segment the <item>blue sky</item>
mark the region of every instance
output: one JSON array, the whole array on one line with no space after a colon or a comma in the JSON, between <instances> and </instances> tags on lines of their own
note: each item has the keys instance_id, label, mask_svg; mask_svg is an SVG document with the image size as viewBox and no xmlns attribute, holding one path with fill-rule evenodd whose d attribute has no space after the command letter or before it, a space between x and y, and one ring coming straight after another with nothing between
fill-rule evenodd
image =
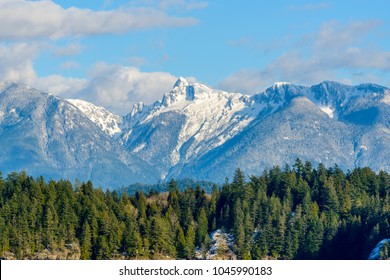
<instances>
[{"instance_id":1,"label":"blue sky","mask_svg":"<svg viewBox=\"0 0 390 280\"><path fill-rule=\"evenodd\" d=\"M261 1L243 0L239 1L175 0L126 0L42 1L0 0L0 79L16 80L67 98L80 98L108 108L119 114L128 113L135 102L151 103L171 89L178 76L224 90L253 94L271 86L274 82L283 81L306 85L316 84L324 80L333 80L349 84L371 82L390 87L390 25L387 13L390 8L389 1Z\"/></svg>"}]
</instances>

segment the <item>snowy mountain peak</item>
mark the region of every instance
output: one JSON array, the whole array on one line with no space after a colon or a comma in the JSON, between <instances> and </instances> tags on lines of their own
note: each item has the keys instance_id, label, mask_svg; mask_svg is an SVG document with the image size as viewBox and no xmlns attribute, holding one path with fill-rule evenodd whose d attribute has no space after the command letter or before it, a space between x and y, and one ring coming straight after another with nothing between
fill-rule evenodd
<instances>
[{"instance_id":1,"label":"snowy mountain peak","mask_svg":"<svg viewBox=\"0 0 390 280\"><path fill-rule=\"evenodd\" d=\"M377 170L389 170L390 90L373 84L350 86L332 82L326 82L310 87L296 85L288 83L277 83L260 93L250 96L213 89L199 83L191 83L180 77L172 90L164 95L163 99L150 105L135 104L129 114L124 117L118 116L103 108L81 100L65 100L13 82L0 81L0 145L3 149L0 159L0 166L5 170L35 169L39 173L49 174L52 170L69 178L94 178L109 184L120 179L120 183L168 178L190 177L221 182L239 166L248 174L258 174L264 167L293 162L297 157L317 163L322 162L330 166L336 163L345 168L368 165ZM36 162L44 162L37 167Z\"/></svg>"},{"instance_id":2,"label":"snowy mountain peak","mask_svg":"<svg viewBox=\"0 0 390 280\"><path fill-rule=\"evenodd\" d=\"M165 94L162 99L161 104L166 107L174 104L174 103L178 104L179 103L183 104L183 103L192 101L196 99L206 99L210 97L210 95L221 91L214 90L202 84L197 83L191 84L185 79L180 77L175 84L171 92Z\"/></svg>"},{"instance_id":3,"label":"snowy mountain peak","mask_svg":"<svg viewBox=\"0 0 390 280\"><path fill-rule=\"evenodd\" d=\"M210 88L200 83L190 84L182 80L176 84L171 92L165 94L161 102L149 106L126 122L126 128L122 135L123 143L132 152L143 156L145 161L154 165L159 159L155 158L158 153L149 149L156 149L150 143L164 139L173 145L161 155L163 163L157 166L162 169L165 165L174 167L181 162L187 162L194 158L202 155L224 143L242 131L258 114L261 108L257 106L252 106L254 102L250 97L239 93L230 93ZM158 146L159 152L165 148ZM138 135L136 142L133 135ZM165 177L165 172L160 176Z\"/></svg>"},{"instance_id":4,"label":"snowy mountain peak","mask_svg":"<svg viewBox=\"0 0 390 280\"><path fill-rule=\"evenodd\" d=\"M123 123L123 118L110 112L104 108L82 100L76 99L68 99L67 101L77 108L82 112L94 123L100 127L102 131L111 136L113 136L121 132L121 127Z\"/></svg>"},{"instance_id":5,"label":"snowy mountain peak","mask_svg":"<svg viewBox=\"0 0 390 280\"><path fill-rule=\"evenodd\" d=\"M351 86L339 83L337 82L325 81L317 85L312 86L311 89L312 97L316 102L326 106L331 106L339 109L344 106L350 101L358 97L366 96L370 98L380 97L384 97L386 92L387 88L373 84L363 84L356 86Z\"/></svg>"},{"instance_id":6,"label":"snowy mountain peak","mask_svg":"<svg viewBox=\"0 0 390 280\"><path fill-rule=\"evenodd\" d=\"M6 88L10 86L11 84L16 83L11 81L5 80L0 80L0 90L2 91Z\"/></svg>"},{"instance_id":7,"label":"snowy mountain peak","mask_svg":"<svg viewBox=\"0 0 390 280\"><path fill-rule=\"evenodd\" d=\"M107 135L115 126L109 127L110 119L114 118L119 121L118 117L104 109L80 100L67 100L47 94L26 85L9 82L2 82L0 86L0 146L2 147L0 159L0 170L5 173L15 171L24 170L33 176L42 176L46 178L75 180L76 178L82 181L91 180L96 184L103 187L119 187L138 180L137 176L144 176L148 170L145 163L132 155L115 141ZM149 173L148 177L154 175Z\"/></svg>"},{"instance_id":8,"label":"snowy mountain peak","mask_svg":"<svg viewBox=\"0 0 390 280\"><path fill-rule=\"evenodd\" d=\"M10 94L14 95L18 94L24 95L24 92L27 91L36 94L40 96L42 95L45 96L50 95L48 94L40 91L31 87L31 86L14 81L10 80L0 80L0 92L4 93L5 94Z\"/></svg>"},{"instance_id":9,"label":"snowy mountain peak","mask_svg":"<svg viewBox=\"0 0 390 280\"><path fill-rule=\"evenodd\" d=\"M266 90L255 95L253 98L256 102L266 104L272 104L274 105L279 104L279 105L287 103L295 97L303 95L308 91L308 88L303 86L297 86L293 84L285 82L279 82L268 88Z\"/></svg>"},{"instance_id":10,"label":"snowy mountain peak","mask_svg":"<svg viewBox=\"0 0 390 280\"><path fill-rule=\"evenodd\" d=\"M128 115L128 116L133 117L137 114L143 111L145 105L143 104L145 103L139 102L135 104L134 104L132 109Z\"/></svg>"},{"instance_id":11,"label":"snowy mountain peak","mask_svg":"<svg viewBox=\"0 0 390 280\"><path fill-rule=\"evenodd\" d=\"M174 88L178 87L180 88L187 87L189 85L188 81L184 78L183 77L179 77L177 81L175 82L174 87Z\"/></svg>"},{"instance_id":12,"label":"snowy mountain peak","mask_svg":"<svg viewBox=\"0 0 390 280\"><path fill-rule=\"evenodd\" d=\"M162 102L162 105L167 107L171 105L176 102L181 101L185 99L187 94L190 90L189 88L193 88L193 87L189 85L188 81L181 77L179 77L170 93L166 93L163 97L161 104Z\"/></svg>"},{"instance_id":13,"label":"snowy mountain peak","mask_svg":"<svg viewBox=\"0 0 390 280\"><path fill-rule=\"evenodd\" d=\"M366 84L361 84L357 86L356 87L357 90L361 92L368 93L385 93L388 89L385 87L376 84L368 83L364 83Z\"/></svg>"},{"instance_id":14,"label":"snowy mountain peak","mask_svg":"<svg viewBox=\"0 0 390 280\"><path fill-rule=\"evenodd\" d=\"M280 88L287 85L291 85L291 83L287 82L275 82L273 86L275 88Z\"/></svg>"}]
</instances>

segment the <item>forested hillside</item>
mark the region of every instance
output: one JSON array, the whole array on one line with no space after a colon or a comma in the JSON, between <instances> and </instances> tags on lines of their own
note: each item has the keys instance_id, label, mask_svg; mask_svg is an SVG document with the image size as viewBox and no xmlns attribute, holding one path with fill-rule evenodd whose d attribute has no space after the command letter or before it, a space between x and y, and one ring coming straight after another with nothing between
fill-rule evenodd
<instances>
[{"instance_id":1,"label":"forested hillside","mask_svg":"<svg viewBox=\"0 0 390 280\"><path fill-rule=\"evenodd\" d=\"M321 164L314 169L310 162L303 163L299 160L291 167L274 167L261 175L248 178L237 168L231 182L227 181L220 189L216 185L210 194L199 187L180 189L173 179L165 192L150 191L131 194L95 189L91 182L72 184L68 181L45 181L43 177L34 178L23 172L0 177L0 258L43 258L41 252L64 252L74 247L81 259L194 259L196 247L198 252L206 252L210 244L209 234L219 228L234 235L234 252L241 259L366 259L379 240L390 237L390 175L385 172L374 173L370 168L359 168L345 173L336 166L327 169ZM70 258L69 255L57 253L56 258Z\"/></svg>"}]
</instances>

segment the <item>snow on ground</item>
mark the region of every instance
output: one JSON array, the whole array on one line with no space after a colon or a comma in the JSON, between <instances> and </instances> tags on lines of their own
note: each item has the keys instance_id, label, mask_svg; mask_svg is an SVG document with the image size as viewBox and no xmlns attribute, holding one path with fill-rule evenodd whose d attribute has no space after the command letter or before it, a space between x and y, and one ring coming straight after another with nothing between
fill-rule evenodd
<instances>
[{"instance_id":1,"label":"snow on ground","mask_svg":"<svg viewBox=\"0 0 390 280\"><path fill-rule=\"evenodd\" d=\"M328 106L324 107L322 106L318 107L324 112L331 118L335 117L334 116L334 112L335 110Z\"/></svg>"},{"instance_id":2,"label":"snow on ground","mask_svg":"<svg viewBox=\"0 0 390 280\"><path fill-rule=\"evenodd\" d=\"M100 127L102 131L111 136L121 133L121 126L123 122L122 117L116 115L110 112L104 108L82 100L76 99L68 99L67 101L84 113L89 119Z\"/></svg>"},{"instance_id":3,"label":"snow on ground","mask_svg":"<svg viewBox=\"0 0 390 280\"><path fill-rule=\"evenodd\" d=\"M251 100L249 96L238 93L229 93L224 91L212 89L204 85L198 83L190 84L183 78L179 78L171 92L165 94L161 102L156 102L144 115L141 110L131 114L133 119L139 119L139 124L146 124L151 120L161 114L169 112L179 112L185 115L186 121L180 132L176 146L173 151L171 157L173 165L184 159L185 161L205 153L214 148L221 145L236 135L246 127L254 119L255 119L264 105L257 104ZM184 144L189 144L184 154L182 148Z\"/></svg>"},{"instance_id":4,"label":"snow on ground","mask_svg":"<svg viewBox=\"0 0 390 280\"><path fill-rule=\"evenodd\" d=\"M219 260L233 260L237 259L237 258L233 251L234 239L233 235L226 233L220 229L219 229L210 234L211 245L208 251L204 253L199 247L196 251L195 257L196 259Z\"/></svg>"},{"instance_id":5,"label":"snow on ground","mask_svg":"<svg viewBox=\"0 0 390 280\"><path fill-rule=\"evenodd\" d=\"M382 102L386 103L386 104L390 105L390 90L387 90L385 93L384 98L383 96Z\"/></svg>"}]
</instances>

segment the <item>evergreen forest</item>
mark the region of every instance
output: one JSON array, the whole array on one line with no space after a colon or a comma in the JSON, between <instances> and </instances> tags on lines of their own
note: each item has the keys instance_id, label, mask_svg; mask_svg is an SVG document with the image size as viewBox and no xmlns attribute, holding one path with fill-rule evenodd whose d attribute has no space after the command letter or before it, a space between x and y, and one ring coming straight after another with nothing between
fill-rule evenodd
<instances>
[{"instance_id":1,"label":"evergreen forest","mask_svg":"<svg viewBox=\"0 0 390 280\"><path fill-rule=\"evenodd\" d=\"M390 175L383 171L377 173L367 167L345 172L337 166L327 168L321 164L315 167L309 162L302 162L298 158L293 166L273 167L260 175L247 177L239 168L221 187L216 185L207 192L199 186L179 186L173 178L164 190L137 191L132 193L104 190L94 187L91 182L73 184L67 180L47 181L42 177L34 178L23 172L0 175L0 258L22 259L43 258L49 253L57 253L56 258L62 259L71 258L69 251L73 248L77 258L84 259L193 259L207 251L211 245L210 234L219 229L234 236L233 251L238 259L367 259L371 251L380 240L390 237Z\"/></svg>"}]
</instances>

